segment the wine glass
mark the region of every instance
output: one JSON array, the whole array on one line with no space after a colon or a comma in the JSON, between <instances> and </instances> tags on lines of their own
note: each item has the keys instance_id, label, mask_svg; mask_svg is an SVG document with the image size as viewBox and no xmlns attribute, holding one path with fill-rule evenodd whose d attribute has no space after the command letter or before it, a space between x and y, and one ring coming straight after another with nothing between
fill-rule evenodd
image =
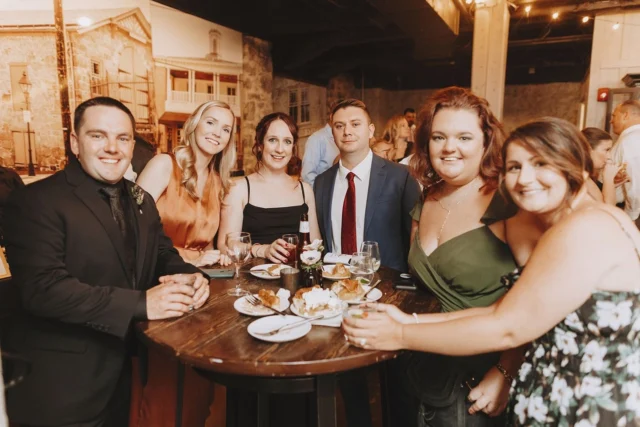
<instances>
[{"instance_id":1,"label":"wine glass","mask_svg":"<svg viewBox=\"0 0 640 427\"><path fill-rule=\"evenodd\" d=\"M298 256L297 251L299 239L297 234L286 234L281 237L287 244L287 249L289 253L286 264L287 264L295 268L297 265Z\"/></svg>"},{"instance_id":2,"label":"wine glass","mask_svg":"<svg viewBox=\"0 0 640 427\"><path fill-rule=\"evenodd\" d=\"M371 282L374 275L374 271L372 259L369 253L363 252L355 252L351 258L350 262L351 278L357 280L364 279L368 281L367 284Z\"/></svg>"},{"instance_id":3,"label":"wine glass","mask_svg":"<svg viewBox=\"0 0 640 427\"><path fill-rule=\"evenodd\" d=\"M239 274L241 265L249 256L251 244L251 237L249 233L245 232L231 232L226 235L226 242L227 252L230 258L234 262L235 268L236 285L235 288L228 291L227 294L238 297L249 294L249 292L241 288L240 278Z\"/></svg>"},{"instance_id":4,"label":"wine glass","mask_svg":"<svg viewBox=\"0 0 640 427\"><path fill-rule=\"evenodd\" d=\"M381 261L380 252L378 243L374 241L364 241L361 245L360 252L370 253L374 271L376 272L380 269Z\"/></svg>"}]
</instances>

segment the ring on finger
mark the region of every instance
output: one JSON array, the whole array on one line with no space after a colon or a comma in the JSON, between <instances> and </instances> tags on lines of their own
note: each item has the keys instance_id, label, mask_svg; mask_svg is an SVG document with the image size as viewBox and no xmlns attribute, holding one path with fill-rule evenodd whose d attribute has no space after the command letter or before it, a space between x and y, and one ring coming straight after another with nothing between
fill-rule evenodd
<instances>
[{"instance_id":1,"label":"ring on finger","mask_svg":"<svg viewBox=\"0 0 640 427\"><path fill-rule=\"evenodd\" d=\"M189 311L193 311L194 310L194 306L193 305L189 305L188 308Z\"/></svg>"},{"instance_id":2,"label":"ring on finger","mask_svg":"<svg viewBox=\"0 0 640 427\"><path fill-rule=\"evenodd\" d=\"M361 338L358 343L362 347L366 346L367 341L366 338Z\"/></svg>"}]
</instances>

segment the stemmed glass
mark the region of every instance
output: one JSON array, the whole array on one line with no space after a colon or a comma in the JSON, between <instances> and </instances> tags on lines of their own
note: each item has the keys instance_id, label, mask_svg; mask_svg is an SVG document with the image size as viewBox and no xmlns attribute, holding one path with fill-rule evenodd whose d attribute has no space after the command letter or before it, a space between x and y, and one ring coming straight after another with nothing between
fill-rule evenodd
<instances>
[{"instance_id":1,"label":"stemmed glass","mask_svg":"<svg viewBox=\"0 0 640 427\"><path fill-rule=\"evenodd\" d=\"M377 242L373 241L364 241L361 245L360 252L370 253L374 271L377 272L381 264L381 260L379 246Z\"/></svg>"},{"instance_id":2,"label":"stemmed glass","mask_svg":"<svg viewBox=\"0 0 640 427\"><path fill-rule=\"evenodd\" d=\"M248 257L249 255L251 244L251 238L250 233L244 232L231 232L226 235L226 242L227 252L230 258L234 262L235 268L236 285L235 288L228 291L227 294L238 297L249 294L249 292L241 288L240 275L240 267Z\"/></svg>"}]
</instances>

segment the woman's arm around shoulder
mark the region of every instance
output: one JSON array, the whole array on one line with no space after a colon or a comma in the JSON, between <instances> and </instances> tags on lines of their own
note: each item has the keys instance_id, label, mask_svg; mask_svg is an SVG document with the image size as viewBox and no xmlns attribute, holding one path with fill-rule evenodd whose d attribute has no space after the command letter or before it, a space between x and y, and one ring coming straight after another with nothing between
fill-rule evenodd
<instances>
[{"instance_id":1,"label":"woman's arm around shoulder","mask_svg":"<svg viewBox=\"0 0 640 427\"><path fill-rule=\"evenodd\" d=\"M232 183L229 192L225 197L222 203L220 216L220 226L218 232L218 248L222 253L226 253L226 246L225 241L227 233L242 231L243 217L243 211L248 199L248 192L245 178L236 178Z\"/></svg>"},{"instance_id":2,"label":"woman's arm around shoulder","mask_svg":"<svg viewBox=\"0 0 640 427\"><path fill-rule=\"evenodd\" d=\"M156 202L167 189L173 170L173 162L170 155L166 154L158 154L150 160L138 178L136 183L149 193L150 193Z\"/></svg>"}]
</instances>

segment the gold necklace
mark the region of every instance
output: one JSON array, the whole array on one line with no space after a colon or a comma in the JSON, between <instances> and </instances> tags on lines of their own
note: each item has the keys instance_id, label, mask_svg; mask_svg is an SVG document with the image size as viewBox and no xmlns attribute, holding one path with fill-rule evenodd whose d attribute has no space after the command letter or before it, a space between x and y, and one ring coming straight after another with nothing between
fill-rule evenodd
<instances>
[{"instance_id":1,"label":"gold necklace","mask_svg":"<svg viewBox=\"0 0 640 427\"><path fill-rule=\"evenodd\" d=\"M438 203L441 208L446 211L446 215L444 220L440 228L439 232L437 236L437 242L439 246L442 233L452 210L459 205L461 201L465 199L466 193L471 191L469 190L464 190L465 192L463 196L460 196L458 200L452 205L448 208L442 203L441 199L435 199ZM477 178L474 178L472 181L465 185L466 187L467 185L471 188L476 187L470 184L473 184Z\"/></svg>"}]
</instances>

